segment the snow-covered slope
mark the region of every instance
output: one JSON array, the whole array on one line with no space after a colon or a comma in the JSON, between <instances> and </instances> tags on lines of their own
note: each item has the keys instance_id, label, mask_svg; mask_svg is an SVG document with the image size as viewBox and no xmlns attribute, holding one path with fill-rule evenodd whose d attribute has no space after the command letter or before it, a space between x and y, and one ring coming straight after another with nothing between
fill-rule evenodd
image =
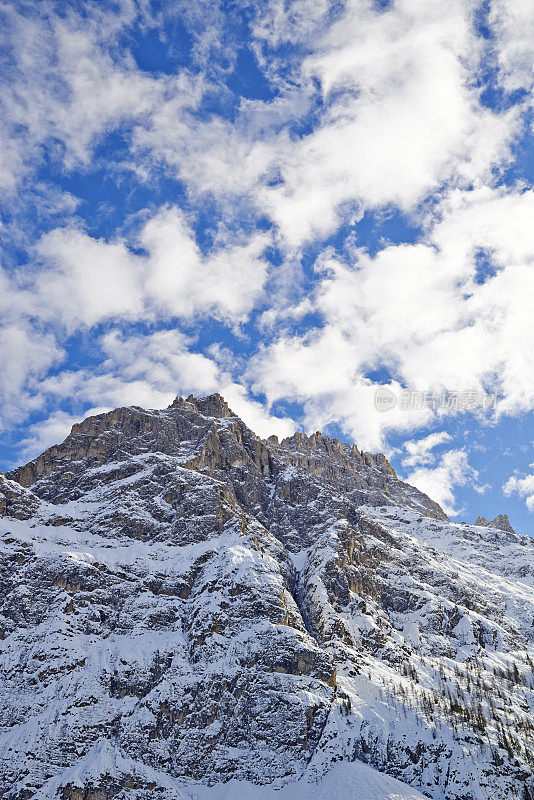
<instances>
[{"instance_id":1,"label":"snow-covered slope","mask_svg":"<svg viewBox=\"0 0 534 800\"><path fill-rule=\"evenodd\" d=\"M49 780L34 796L34 800L47 800L58 792L65 783L72 787L74 796L77 789L84 790L88 783L98 782L102 775L112 776L120 785L135 773L149 784L154 782L158 788L158 797L162 800L424 800L424 796L417 790L358 761L334 764L329 772L322 778L305 774L297 781L289 783L279 789L234 779L208 787L204 784L183 781L139 764L118 754L116 748L106 742L100 743L84 758L77 762L75 766ZM125 796L132 797L135 793L130 785Z\"/></svg>"},{"instance_id":2,"label":"snow-covered slope","mask_svg":"<svg viewBox=\"0 0 534 800\"><path fill-rule=\"evenodd\" d=\"M434 798L440 800L528 800L532 799L534 540L502 530L452 524L435 502L398 480L387 461L317 434L261 441L216 396L180 399L161 412L126 407L76 424L66 441L0 480L1 615L0 620L0 799L5 800L104 800L259 798Z\"/></svg>"}]
</instances>

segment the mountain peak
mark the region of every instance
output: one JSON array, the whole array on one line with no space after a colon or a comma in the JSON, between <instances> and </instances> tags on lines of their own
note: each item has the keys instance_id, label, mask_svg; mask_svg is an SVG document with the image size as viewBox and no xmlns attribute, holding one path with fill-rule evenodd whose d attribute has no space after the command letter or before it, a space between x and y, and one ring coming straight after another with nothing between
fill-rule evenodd
<instances>
[{"instance_id":1,"label":"mountain peak","mask_svg":"<svg viewBox=\"0 0 534 800\"><path fill-rule=\"evenodd\" d=\"M208 417L227 418L236 416L232 410L231 410L221 394L215 393L209 395L200 397L196 397L191 393L186 399L178 395L169 408L191 408Z\"/></svg>"},{"instance_id":2,"label":"mountain peak","mask_svg":"<svg viewBox=\"0 0 534 800\"><path fill-rule=\"evenodd\" d=\"M515 533L515 531L511 525L508 516L505 514L498 514L493 520L489 521L484 516L478 516L475 522L476 526L495 528L506 532Z\"/></svg>"},{"instance_id":3,"label":"mountain peak","mask_svg":"<svg viewBox=\"0 0 534 800\"><path fill-rule=\"evenodd\" d=\"M217 800L227 789L204 792L197 784L225 784L233 779L259 786L240 794L261 798L265 783L297 797L310 797L301 780L322 781L342 762L364 762L377 787L370 800L392 795L437 800L524 800L531 775L531 723L534 596L533 540L507 532L454 525L432 499L398 479L382 454L372 455L320 433L262 440L216 395L180 398L164 410L121 407L77 423L65 441L0 480L0 754L0 782L6 800L96 798L126 800L177 800L200 795ZM356 796L336 790L327 795Z\"/></svg>"}]
</instances>

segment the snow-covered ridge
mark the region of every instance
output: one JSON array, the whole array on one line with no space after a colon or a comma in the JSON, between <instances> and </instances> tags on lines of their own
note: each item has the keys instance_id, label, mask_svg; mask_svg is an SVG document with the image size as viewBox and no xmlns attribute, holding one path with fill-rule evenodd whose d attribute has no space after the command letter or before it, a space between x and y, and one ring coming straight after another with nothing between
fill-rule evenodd
<instances>
[{"instance_id":1,"label":"snow-covered ridge","mask_svg":"<svg viewBox=\"0 0 534 800\"><path fill-rule=\"evenodd\" d=\"M216 394L207 398L179 398L163 412L127 407L83 421L64 442L0 480L0 560L2 595L0 626L0 797L5 800L183 799L345 797L360 800L431 797L440 800L523 800L532 798L533 620L533 540L507 531L452 524L429 498L398 480L385 461L316 434L279 441L258 439Z\"/></svg>"}]
</instances>

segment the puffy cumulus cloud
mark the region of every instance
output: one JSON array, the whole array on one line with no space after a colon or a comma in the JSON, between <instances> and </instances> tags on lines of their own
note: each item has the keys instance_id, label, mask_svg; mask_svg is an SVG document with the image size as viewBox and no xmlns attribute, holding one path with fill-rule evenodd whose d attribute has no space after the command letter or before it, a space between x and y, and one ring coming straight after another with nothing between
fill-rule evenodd
<instances>
[{"instance_id":1,"label":"puffy cumulus cloud","mask_svg":"<svg viewBox=\"0 0 534 800\"><path fill-rule=\"evenodd\" d=\"M171 400L190 386L193 393L205 394L216 391L218 383L218 368L215 361L202 354L191 352L190 348L193 342L190 338L175 330L166 330L147 335L138 335L126 336L115 330L101 338L101 346L106 359L103 363L104 370L112 374L118 374L126 391L129 383L143 382L150 390L159 403ZM142 402L150 404L150 400L147 395Z\"/></svg>"},{"instance_id":2,"label":"puffy cumulus cloud","mask_svg":"<svg viewBox=\"0 0 534 800\"><path fill-rule=\"evenodd\" d=\"M496 261L502 266L530 263L534 258L534 233L530 224L534 208L534 191L530 189L509 187L493 188L485 186L473 192L454 191L444 195L441 201L438 221L430 232L431 241L441 250L446 250L451 256L463 259L472 251L483 248L494 254Z\"/></svg>"},{"instance_id":3,"label":"puffy cumulus cloud","mask_svg":"<svg viewBox=\"0 0 534 800\"><path fill-rule=\"evenodd\" d=\"M402 459L402 463L404 467L411 467L428 465L434 462L436 455L432 452L434 448L446 442L451 441L452 437L445 431L433 433L419 440L409 440L404 443L404 447L406 454Z\"/></svg>"},{"instance_id":4,"label":"puffy cumulus cloud","mask_svg":"<svg viewBox=\"0 0 534 800\"><path fill-rule=\"evenodd\" d=\"M243 321L261 296L267 276L267 263L262 254L270 241L269 234L257 233L246 239L233 240L230 236L223 237L204 255L195 241L194 231L183 213L177 207L164 207L144 224L135 243L143 252L134 254L125 241L96 239L76 227L56 229L42 237L35 250L43 266L35 274L33 284L29 284L27 297L34 316L63 323L68 329L91 326L108 319L134 320L177 317L188 319L202 315L233 323Z\"/></svg>"},{"instance_id":5,"label":"puffy cumulus cloud","mask_svg":"<svg viewBox=\"0 0 534 800\"><path fill-rule=\"evenodd\" d=\"M297 401L302 404L304 413L302 424L309 432L324 428L331 423L338 423L363 449L374 450L384 447L386 432L394 430L410 430L431 420L431 410L403 409L398 403L383 412L377 409L377 388L386 388L395 397L400 397L402 390L400 384L394 381L382 386L364 377L358 367L362 363L355 343L333 326L330 325L304 336L282 337L263 349L249 361L245 377L255 391L264 394L270 407L279 400Z\"/></svg>"},{"instance_id":6,"label":"puffy cumulus cloud","mask_svg":"<svg viewBox=\"0 0 534 800\"><path fill-rule=\"evenodd\" d=\"M503 491L506 496L511 496L512 494L516 494L525 500L526 505L529 511L534 512L534 474L529 474L522 477L515 475L510 476L510 477L503 486Z\"/></svg>"},{"instance_id":7,"label":"puffy cumulus cloud","mask_svg":"<svg viewBox=\"0 0 534 800\"><path fill-rule=\"evenodd\" d=\"M383 385L361 377L344 387L335 386L314 397L307 399L304 403L304 416L303 425L309 432L322 429L331 422L339 425L345 433L363 449L370 451L384 450L391 453L386 436L393 431L407 432L429 423L432 416L430 410L403 409L399 404L384 411L377 407L377 393L385 390L398 398L401 393L401 387L395 380Z\"/></svg>"},{"instance_id":8,"label":"puffy cumulus cloud","mask_svg":"<svg viewBox=\"0 0 534 800\"><path fill-rule=\"evenodd\" d=\"M191 317L198 313L210 313L214 318L243 320L261 295L267 275L267 262L262 256L271 239L269 234L256 233L242 242L225 236L204 256L195 242L193 234L182 213L176 207L163 210L145 225L140 236L140 242L149 254L147 265L146 296L158 311L170 316Z\"/></svg>"},{"instance_id":9,"label":"puffy cumulus cloud","mask_svg":"<svg viewBox=\"0 0 534 800\"><path fill-rule=\"evenodd\" d=\"M332 326L320 331L316 331L300 336L280 338L267 347L261 348L259 354L250 364L248 375L255 389L265 393L271 403L284 397L289 397L301 400L317 397L329 392L335 387L346 387L350 385L354 372L355 350L350 340Z\"/></svg>"},{"instance_id":10,"label":"puffy cumulus cloud","mask_svg":"<svg viewBox=\"0 0 534 800\"><path fill-rule=\"evenodd\" d=\"M454 293L458 277L458 265L445 260L434 249L423 244L410 245L393 245L385 248L372 257L364 251L354 251L345 262L333 254L318 261L317 268L321 276L316 288L317 307L328 325L342 330L358 355L356 366L360 369L366 365L373 367L384 358L388 366L394 367L402 355L422 342L433 341L438 332L452 328L457 320L458 309L456 303L443 303L446 296Z\"/></svg>"},{"instance_id":11,"label":"puffy cumulus cloud","mask_svg":"<svg viewBox=\"0 0 534 800\"><path fill-rule=\"evenodd\" d=\"M534 389L528 377L534 371L534 330L531 324L530 301L534 291L534 232L530 223L534 209L534 191L481 190L472 197L460 194L452 196L448 212L433 232L433 241L445 257L463 264L462 294L455 297L459 316L451 340L452 348L442 362L451 364L455 351L461 367L460 374L468 387L468 374L481 384L497 390L502 398L499 405L499 411L513 413L530 409L534 403Z\"/></svg>"},{"instance_id":12,"label":"puffy cumulus cloud","mask_svg":"<svg viewBox=\"0 0 534 800\"><path fill-rule=\"evenodd\" d=\"M141 260L132 256L123 242L109 242L92 238L84 231L74 228L55 229L44 236L37 245L37 255L44 263L44 268L36 274L33 298L35 315L62 323L70 329L76 329L82 326L90 327L106 319L121 317L128 319L140 318L143 309Z\"/></svg>"},{"instance_id":13,"label":"puffy cumulus cloud","mask_svg":"<svg viewBox=\"0 0 534 800\"><path fill-rule=\"evenodd\" d=\"M493 0L490 6L489 19L496 34L497 44L496 50L499 68L499 77L504 87L509 91L521 89L530 90L534 85L534 72L532 66L534 58L534 8L530 0Z\"/></svg>"},{"instance_id":14,"label":"puffy cumulus cloud","mask_svg":"<svg viewBox=\"0 0 534 800\"><path fill-rule=\"evenodd\" d=\"M422 391L475 391L482 402L484 393L498 392L497 413L516 413L534 407L534 389L530 377L534 372L534 329L531 323L531 298L534 294L534 230L530 222L534 212L534 192L484 189L468 192L451 192L422 241L412 245L388 245L372 256L360 249L349 248L344 258L328 249L316 264L319 277L313 292L313 309L321 315L322 325L293 337L284 333L258 353L250 365L249 375L257 389L265 392L270 399L299 398L320 409L337 409L340 418L357 439L376 431L375 445L386 431L425 424L434 414L429 409L409 413L399 407L381 415L371 402L358 406L368 412L354 416L355 393L363 398L368 390L365 376L385 367L393 379L398 400L401 386Z\"/></svg>"},{"instance_id":15,"label":"puffy cumulus cloud","mask_svg":"<svg viewBox=\"0 0 534 800\"><path fill-rule=\"evenodd\" d=\"M433 415L430 409L403 409L398 401L403 391L399 380L383 384L366 379L366 370L394 363L395 351L389 349L390 342L397 348L401 334L393 324L377 315L372 319L372 309L362 311L361 296L351 277L346 282L336 273L340 283L328 287L324 281L317 292L315 308L320 308L325 324L306 333L290 336L282 334L252 357L245 375L255 391L264 393L270 405L280 400L298 401L304 405L304 426L311 431L333 422L338 422L347 434L356 440L361 447L372 450L384 447L386 433L395 430L410 430L428 423ZM376 403L376 392L379 387L388 389L397 402L385 411L378 410ZM397 309L396 305L391 306L384 300L385 317Z\"/></svg>"},{"instance_id":16,"label":"puffy cumulus cloud","mask_svg":"<svg viewBox=\"0 0 534 800\"><path fill-rule=\"evenodd\" d=\"M493 165L508 159L508 147L518 128L517 111L497 114L481 106L476 80L482 41L473 33L473 6L457 0L446 4L416 0L400 0L383 11L367 0L351 0L319 36L316 27L310 53L302 63L302 74L319 82L323 102L321 119L311 132L278 156L279 183L261 189L261 199L290 245L298 245L312 236L326 236L343 220L361 210L393 204L402 209L411 210L423 197L452 177L468 183L486 180Z\"/></svg>"},{"instance_id":17,"label":"puffy cumulus cloud","mask_svg":"<svg viewBox=\"0 0 534 800\"><path fill-rule=\"evenodd\" d=\"M37 388L39 381L43 379L51 368L61 362L65 355L52 335L36 330L24 320L0 323L0 352L2 356L2 368L0 372L0 431L21 421L32 411L42 407L42 397Z\"/></svg>"},{"instance_id":18,"label":"puffy cumulus cloud","mask_svg":"<svg viewBox=\"0 0 534 800\"><path fill-rule=\"evenodd\" d=\"M462 449L454 449L443 454L436 466L420 466L411 471L406 478L409 483L415 486L440 504L447 514L455 516L462 512L456 508L455 488L469 484L477 486L478 473L470 466L466 452Z\"/></svg>"}]
</instances>

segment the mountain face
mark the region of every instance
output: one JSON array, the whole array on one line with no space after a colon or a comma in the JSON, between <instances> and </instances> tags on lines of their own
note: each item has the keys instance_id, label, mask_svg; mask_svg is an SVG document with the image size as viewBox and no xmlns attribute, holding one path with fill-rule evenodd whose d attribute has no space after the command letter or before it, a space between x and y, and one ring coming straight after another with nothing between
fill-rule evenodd
<instances>
[{"instance_id":1,"label":"mountain face","mask_svg":"<svg viewBox=\"0 0 534 800\"><path fill-rule=\"evenodd\" d=\"M123 408L75 424L67 440L0 479L1 582L0 651L0 799L5 800L147 800L340 797L369 800L430 797L440 800L533 800L534 540L493 525L453 525L436 503L398 478L384 456L367 454L322 435L260 439L216 396L179 399L163 411Z\"/></svg>"}]
</instances>

